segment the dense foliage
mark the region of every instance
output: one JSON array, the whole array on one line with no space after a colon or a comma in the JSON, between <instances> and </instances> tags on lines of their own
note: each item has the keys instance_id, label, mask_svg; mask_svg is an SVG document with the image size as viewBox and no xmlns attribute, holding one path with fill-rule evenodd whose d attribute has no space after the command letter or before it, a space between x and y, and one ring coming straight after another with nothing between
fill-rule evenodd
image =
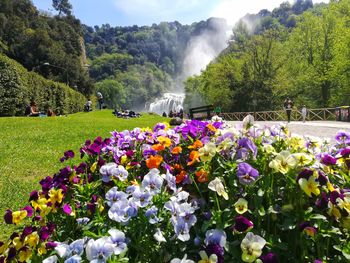
<instances>
[{"instance_id":1,"label":"dense foliage","mask_svg":"<svg viewBox=\"0 0 350 263\"><path fill-rule=\"evenodd\" d=\"M180 76L183 72L183 64L186 54L186 49L192 37L198 36L204 32L212 34L226 27L225 21L221 19L211 18L206 21L202 21L191 25L183 25L178 22L163 22L158 25L154 24L151 26L112 27L108 24L92 27L84 26L84 36L86 48L86 54L91 61L90 74L93 79L97 81L97 90L103 91L106 96L108 105L112 107L133 108L144 107L145 103L155 99L165 92L174 89L176 82L180 82L183 80ZM125 96L115 97L114 94L125 94ZM136 96L139 94L140 98Z\"/></svg>"},{"instance_id":2,"label":"dense foliage","mask_svg":"<svg viewBox=\"0 0 350 263\"><path fill-rule=\"evenodd\" d=\"M333 1L328 5L316 5L310 9L311 5L310 1L297 1L292 7L289 3L284 3L270 13L263 10L256 16L248 16L237 24L233 31L233 40L228 47L214 63L210 64L201 75L189 78L186 82L186 104L190 105L193 97L200 97L204 102L221 106L224 111L247 111L281 109L283 100L288 96L292 98L296 107L300 107L305 104L309 107L332 107L342 105L349 105L350 95L349 39L350 1ZM308 10L301 13L304 8ZM220 88L220 94L216 91Z\"/></svg>"},{"instance_id":3,"label":"dense foliage","mask_svg":"<svg viewBox=\"0 0 350 263\"><path fill-rule=\"evenodd\" d=\"M25 113L25 108L29 105L31 100L35 100L40 110L44 111L50 108L57 114L66 114L81 111L87 99L82 94L74 90L63 84L46 79L34 72L28 72L23 66L11 59L1 54L0 55L0 116L23 116Z\"/></svg>"},{"instance_id":4,"label":"dense foliage","mask_svg":"<svg viewBox=\"0 0 350 263\"><path fill-rule=\"evenodd\" d=\"M69 86L79 91L85 95L91 94L93 87L85 66L86 60L84 57L84 45L82 35L82 27L79 21L70 15L69 1L54 1L55 7L62 15L55 16L45 13L39 13L38 11L30 0L0 0L0 52L16 60L29 70L37 72L47 78L69 84ZM53 66L44 65L44 63L48 63Z\"/></svg>"},{"instance_id":5,"label":"dense foliage","mask_svg":"<svg viewBox=\"0 0 350 263\"><path fill-rule=\"evenodd\" d=\"M76 155L72 150L66 151L60 160L67 165L53 175L40 180L41 189L30 193L28 205L20 209L7 209L4 218L7 224L15 224L19 229L8 239L0 243L0 260L24 262L77 262L184 262L188 263L259 262L267 263L278 262L344 262L350 258L349 230L350 226L349 158L350 133L338 132L335 145L330 145L315 138L291 137L285 126L259 127L247 122L241 127L225 129L222 122L210 122L189 121L171 130L165 123L158 123L153 130L136 128L130 131L112 132L111 138L87 140L80 150L80 161L74 159Z\"/></svg>"}]
</instances>

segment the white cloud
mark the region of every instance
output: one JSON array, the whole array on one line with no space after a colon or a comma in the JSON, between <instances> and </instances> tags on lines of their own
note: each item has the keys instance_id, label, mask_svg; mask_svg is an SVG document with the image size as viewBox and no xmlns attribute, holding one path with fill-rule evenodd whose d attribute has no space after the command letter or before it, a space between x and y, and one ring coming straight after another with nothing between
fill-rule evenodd
<instances>
[{"instance_id":1,"label":"white cloud","mask_svg":"<svg viewBox=\"0 0 350 263\"><path fill-rule=\"evenodd\" d=\"M147 16L152 17L152 16L163 17L179 14L191 10L193 10L201 4L201 0L174 0L170 1L166 0L114 0L115 5L118 9L127 14Z\"/></svg>"}]
</instances>

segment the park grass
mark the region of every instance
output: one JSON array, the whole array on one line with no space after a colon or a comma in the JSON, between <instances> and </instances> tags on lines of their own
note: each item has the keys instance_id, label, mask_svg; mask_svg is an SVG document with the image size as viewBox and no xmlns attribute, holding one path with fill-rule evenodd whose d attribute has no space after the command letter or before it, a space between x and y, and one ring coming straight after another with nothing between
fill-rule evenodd
<instances>
[{"instance_id":1,"label":"park grass","mask_svg":"<svg viewBox=\"0 0 350 263\"><path fill-rule=\"evenodd\" d=\"M115 130L120 131L137 127L152 127L158 122L168 121L168 119L155 115L146 114L139 118L123 119L117 118L111 113L111 109L86 113L78 113L67 116L48 118L38 118L18 117L0 118L0 234L0 240L2 240L12 232L14 228L8 226L3 223L2 216L6 209L10 208L16 210L26 205L29 195L32 190L40 188L39 181L48 175L52 175L65 165L59 162L65 150L72 150L76 153L75 162L78 163L79 149L86 139L93 139L99 136L106 138L110 136L110 132Z\"/></svg>"}]
</instances>

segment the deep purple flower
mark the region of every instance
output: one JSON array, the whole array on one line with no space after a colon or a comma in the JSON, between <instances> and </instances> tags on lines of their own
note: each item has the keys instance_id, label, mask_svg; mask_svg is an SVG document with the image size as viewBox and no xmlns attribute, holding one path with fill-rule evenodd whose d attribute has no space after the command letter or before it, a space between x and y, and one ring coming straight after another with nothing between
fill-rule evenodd
<instances>
[{"instance_id":1,"label":"deep purple flower","mask_svg":"<svg viewBox=\"0 0 350 263\"><path fill-rule=\"evenodd\" d=\"M8 209L7 209L4 215L4 220L6 224L11 224L13 223L12 218L13 220L12 214L12 210Z\"/></svg>"},{"instance_id":2,"label":"deep purple flower","mask_svg":"<svg viewBox=\"0 0 350 263\"><path fill-rule=\"evenodd\" d=\"M85 162L81 162L83 163L80 163L78 167L75 167L75 170L77 174L82 174L86 172L87 164Z\"/></svg>"},{"instance_id":3,"label":"deep purple flower","mask_svg":"<svg viewBox=\"0 0 350 263\"><path fill-rule=\"evenodd\" d=\"M298 179L305 178L307 181L311 175L313 175L314 170L313 170L309 168L304 168L298 175L296 179L297 182L300 180Z\"/></svg>"},{"instance_id":4,"label":"deep purple flower","mask_svg":"<svg viewBox=\"0 0 350 263\"><path fill-rule=\"evenodd\" d=\"M258 176L259 176L259 172L247 163L243 162L244 163L239 163L238 166L237 175L241 184L245 184L246 185L250 184L255 181Z\"/></svg>"},{"instance_id":5,"label":"deep purple flower","mask_svg":"<svg viewBox=\"0 0 350 263\"><path fill-rule=\"evenodd\" d=\"M332 191L330 194L330 200L332 203L333 204L337 204L337 201L336 203L337 198L339 198L344 199L344 195L343 194L338 192L339 191Z\"/></svg>"},{"instance_id":6,"label":"deep purple flower","mask_svg":"<svg viewBox=\"0 0 350 263\"><path fill-rule=\"evenodd\" d=\"M306 221L300 224L299 225L299 230L302 231L307 227L310 227L311 225L312 224L308 221Z\"/></svg>"},{"instance_id":7,"label":"deep purple flower","mask_svg":"<svg viewBox=\"0 0 350 263\"><path fill-rule=\"evenodd\" d=\"M218 244L210 244L206 246L205 250L208 256L213 254L217 255L217 263L223 263L224 261L224 248L222 247Z\"/></svg>"},{"instance_id":8,"label":"deep purple flower","mask_svg":"<svg viewBox=\"0 0 350 263\"><path fill-rule=\"evenodd\" d=\"M320 197L316 200L316 203L315 203L318 209L322 210L328 208L328 197L326 193L324 192L322 192Z\"/></svg>"},{"instance_id":9,"label":"deep purple flower","mask_svg":"<svg viewBox=\"0 0 350 263\"><path fill-rule=\"evenodd\" d=\"M33 214L33 208L30 206L26 206L21 210L23 210L27 211L27 217L31 217Z\"/></svg>"},{"instance_id":10,"label":"deep purple flower","mask_svg":"<svg viewBox=\"0 0 350 263\"><path fill-rule=\"evenodd\" d=\"M212 216L212 215L211 211L205 211L207 212L203 212L202 214L205 220L210 220Z\"/></svg>"},{"instance_id":11,"label":"deep purple flower","mask_svg":"<svg viewBox=\"0 0 350 263\"><path fill-rule=\"evenodd\" d=\"M37 221L41 221L42 219L43 218L39 215L35 215L37 216L34 216L32 220L33 222Z\"/></svg>"},{"instance_id":12,"label":"deep purple flower","mask_svg":"<svg viewBox=\"0 0 350 263\"><path fill-rule=\"evenodd\" d=\"M313 263L323 263L323 261L318 259L315 259Z\"/></svg>"},{"instance_id":13,"label":"deep purple flower","mask_svg":"<svg viewBox=\"0 0 350 263\"><path fill-rule=\"evenodd\" d=\"M51 189L53 185L53 181L52 177L48 176L47 177L41 180L40 183L42 187L43 192L46 193Z\"/></svg>"},{"instance_id":14,"label":"deep purple flower","mask_svg":"<svg viewBox=\"0 0 350 263\"><path fill-rule=\"evenodd\" d=\"M69 151L64 152L64 156L60 159L62 161L60 162L67 160L71 158L74 158L75 155L73 151L71 150L67 150Z\"/></svg>"},{"instance_id":15,"label":"deep purple flower","mask_svg":"<svg viewBox=\"0 0 350 263\"><path fill-rule=\"evenodd\" d=\"M317 182L318 180L321 186L326 185L327 185L328 181L328 177L326 175L323 171L318 171L318 175Z\"/></svg>"},{"instance_id":16,"label":"deep purple flower","mask_svg":"<svg viewBox=\"0 0 350 263\"><path fill-rule=\"evenodd\" d=\"M16 249L17 248L11 247L8 252L7 261L5 262L9 262L15 258L17 252Z\"/></svg>"},{"instance_id":17,"label":"deep purple flower","mask_svg":"<svg viewBox=\"0 0 350 263\"><path fill-rule=\"evenodd\" d=\"M249 220L243 216L241 215L240 215L235 218L235 223L233 227L234 231L236 231L240 233L243 233L249 230L254 227L254 224Z\"/></svg>"},{"instance_id":18,"label":"deep purple flower","mask_svg":"<svg viewBox=\"0 0 350 263\"><path fill-rule=\"evenodd\" d=\"M278 263L278 260L277 255L271 252L267 253L269 254L263 255L262 255L259 257L262 262L265 263Z\"/></svg>"},{"instance_id":19,"label":"deep purple flower","mask_svg":"<svg viewBox=\"0 0 350 263\"><path fill-rule=\"evenodd\" d=\"M68 204L64 204L62 208L64 213L68 214L66 215L71 215L72 211L72 209L70 205Z\"/></svg>"},{"instance_id":20,"label":"deep purple flower","mask_svg":"<svg viewBox=\"0 0 350 263\"><path fill-rule=\"evenodd\" d=\"M57 243L52 241L49 242L48 241L45 245L45 248L48 249L52 249L56 247L57 245Z\"/></svg>"},{"instance_id":21,"label":"deep purple flower","mask_svg":"<svg viewBox=\"0 0 350 263\"><path fill-rule=\"evenodd\" d=\"M326 154L322 157L321 162L322 163L328 166L333 165L335 165L337 161L337 159L332 156L328 154Z\"/></svg>"},{"instance_id":22,"label":"deep purple flower","mask_svg":"<svg viewBox=\"0 0 350 263\"><path fill-rule=\"evenodd\" d=\"M24 238L33 232L33 227L29 226L28 226L24 227L24 228L21 235L21 240L24 240Z\"/></svg>"},{"instance_id":23,"label":"deep purple flower","mask_svg":"<svg viewBox=\"0 0 350 263\"><path fill-rule=\"evenodd\" d=\"M29 201L35 200L34 201L38 200L39 196L39 195L38 191L35 190L30 193Z\"/></svg>"},{"instance_id":24,"label":"deep purple flower","mask_svg":"<svg viewBox=\"0 0 350 263\"><path fill-rule=\"evenodd\" d=\"M51 232L47 226L43 226L40 231L39 234L40 240L43 241L47 240L50 236Z\"/></svg>"}]
</instances>

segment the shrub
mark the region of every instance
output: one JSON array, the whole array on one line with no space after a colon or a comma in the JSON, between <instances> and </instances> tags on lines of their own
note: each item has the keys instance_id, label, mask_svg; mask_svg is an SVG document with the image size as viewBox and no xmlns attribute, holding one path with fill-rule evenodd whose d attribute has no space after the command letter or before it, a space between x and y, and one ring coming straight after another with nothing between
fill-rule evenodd
<instances>
[{"instance_id":1,"label":"shrub","mask_svg":"<svg viewBox=\"0 0 350 263\"><path fill-rule=\"evenodd\" d=\"M0 54L0 116L24 116L25 107L30 104L30 100L35 100L38 106L41 111L45 110L50 107L54 112L61 114L66 114L81 111L87 99L82 94L70 88L64 84L51 81L46 79L34 72L29 72L22 66L18 63L4 55Z\"/></svg>"}]
</instances>

